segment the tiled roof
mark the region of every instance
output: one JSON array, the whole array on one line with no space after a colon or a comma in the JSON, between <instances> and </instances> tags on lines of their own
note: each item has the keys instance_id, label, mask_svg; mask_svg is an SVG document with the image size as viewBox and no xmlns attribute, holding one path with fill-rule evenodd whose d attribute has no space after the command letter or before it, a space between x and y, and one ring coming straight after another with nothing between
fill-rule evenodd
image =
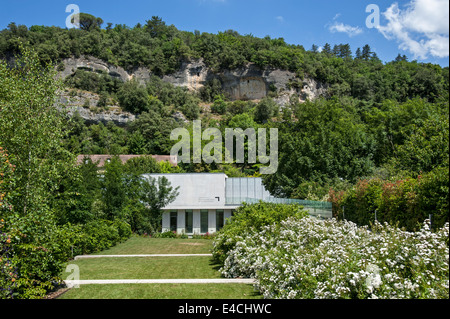
<instances>
[{"instance_id":1,"label":"tiled roof","mask_svg":"<svg viewBox=\"0 0 450 319\"><path fill-rule=\"evenodd\" d=\"M173 167L174 166L177 166L177 156L163 155L118 155L119 159L125 164L130 159L139 157L150 156L152 157L158 162L166 161L171 163ZM110 159L114 157L114 155L79 155L77 158L77 164L82 164L84 159L89 157L92 161L94 163L98 162L98 167L103 167L108 159Z\"/></svg>"}]
</instances>

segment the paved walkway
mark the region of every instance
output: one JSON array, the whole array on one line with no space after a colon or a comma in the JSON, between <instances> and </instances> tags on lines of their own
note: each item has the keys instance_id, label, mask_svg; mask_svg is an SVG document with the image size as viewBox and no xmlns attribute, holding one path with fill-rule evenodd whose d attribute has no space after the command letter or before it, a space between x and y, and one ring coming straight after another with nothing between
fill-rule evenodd
<instances>
[{"instance_id":1,"label":"paved walkway","mask_svg":"<svg viewBox=\"0 0 450 319\"><path fill-rule=\"evenodd\" d=\"M162 257L212 257L212 254L139 254L135 255L81 255L74 257L74 260L86 259L105 258L141 258Z\"/></svg>"},{"instance_id":2,"label":"paved walkway","mask_svg":"<svg viewBox=\"0 0 450 319\"><path fill-rule=\"evenodd\" d=\"M255 284L255 279L116 279L114 280L66 280L65 283L68 288L78 287L80 285L94 285L117 284ZM103 258L141 258L164 257L212 257L212 254L138 254L136 255L80 255L75 257L73 260Z\"/></svg>"},{"instance_id":3,"label":"paved walkway","mask_svg":"<svg viewBox=\"0 0 450 319\"><path fill-rule=\"evenodd\" d=\"M66 280L65 282L68 288L71 288L80 285L94 285L117 284L251 284L255 283L255 279L126 279L121 279L117 280Z\"/></svg>"}]
</instances>

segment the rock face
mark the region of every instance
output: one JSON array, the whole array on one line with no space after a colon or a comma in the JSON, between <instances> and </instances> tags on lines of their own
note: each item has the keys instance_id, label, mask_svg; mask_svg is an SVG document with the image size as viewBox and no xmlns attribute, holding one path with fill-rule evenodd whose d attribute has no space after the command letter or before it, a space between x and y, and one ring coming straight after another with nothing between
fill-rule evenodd
<instances>
[{"instance_id":1,"label":"rock face","mask_svg":"<svg viewBox=\"0 0 450 319\"><path fill-rule=\"evenodd\" d=\"M300 80L295 73L289 71L267 68L263 70L253 64L248 64L247 66L233 70L228 70L218 73L214 73L206 66L202 60L198 60L190 63L183 63L180 70L175 74L164 76L163 80L177 86L187 87L189 90L198 91L211 80L218 79L222 84L223 89L230 100L259 100L266 97L271 91L275 97L274 99L279 105L283 106L289 103L292 96L302 102L315 99L321 96L326 96L329 87L310 78Z\"/></svg>"},{"instance_id":2,"label":"rock face","mask_svg":"<svg viewBox=\"0 0 450 319\"><path fill-rule=\"evenodd\" d=\"M79 58L68 58L63 61L63 65L64 69L61 71L59 73L60 78L64 79L69 76L73 74L78 69L94 72L103 72L113 77L118 78L125 82L126 81L130 81L131 77L123 68L112 65L94 57L81 57Z\"/></svg>"},{"instance_id":3,"label":"rock face","mask_svg":"<svg viewBox=\"0 0 450 319\"><path fill-rule=\"evenodd\" d=\"M176 86L186 87L192 91L197 91L201 89L205 84L205 83L213 78L211 72L203 62L201 59L197 61L189 62L190 63L183 62L179 71L171 75L167 75L163 77L163 81L168 82Z\"/></svg>"},{"instance_id":4,"label":"rock face","mask_svg":"<svg viewBox=\"0 0 450 319\"><path fill-rule=\"evenodd\" d=\"M164 76L162 80L177 86L185 87L192 91L198 91L210 81L217 78L222 84L223 89L230 100L259 100L271 93L277 103L282 106L286 105L292 97L301 102L318 98L327 94L328 86L311 78L299 79L294 72L268 68L262 69L251 63L243 67L233 70L227 70L216 74L200 59L194 61L182 63L179 71L173 74ZM68 58L63 61L64 70L59 72L60 77L64 79L72 74L78 69L82 69L95 72L104 72L125 82L134 79L143 84L152 74L146 67L140 67L128 72L123 68L112 65L93 57Z\"/></svg>"},{"instance_id":5,"label":"rock face","mask_svg":"<svg viewBox=\"0 0 450 319\"><path fill-rule=\"evenodd\" d=\"M126 124L135 120L136 116L127 112L123 112L119 106L110 106L105 109L101 109L97 107L99 96L93 93L81 91L77 91L75 96L67 92L60 93L59 103L66 106L68 115L72 116L77 113L89 124L97 124L101 122L105 124L111 121L120 126L125 126Z\"/></svg>"}]
</instances>

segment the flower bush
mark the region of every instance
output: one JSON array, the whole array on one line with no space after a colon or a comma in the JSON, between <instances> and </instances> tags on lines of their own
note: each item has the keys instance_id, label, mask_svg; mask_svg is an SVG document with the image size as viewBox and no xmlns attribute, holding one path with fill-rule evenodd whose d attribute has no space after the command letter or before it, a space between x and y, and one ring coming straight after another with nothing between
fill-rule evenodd
<instances>
[{"instance_id":1,"label":"flower bush","mask_svg":"<svg viewBox=\"0 0 450 319\"><path fill-rule=\"evenodd\" d=\"M300 205L296 204L287 205L283 204L267 203L261 202L257 204L245 204L237 209L232 219L227 222L223 229L217 233L213 245L213 257L219 264L223 264L227 256L227 253L235 247L236 243L240 242L247 234L260 231L264 227L273 224L277 224L283 220L295 216L301 218L309 215Z\"/></svg>"},{"instance_id":2,"label":"flower bush","mask_svg":"<svg viewBox=\"0 0 450 319\"><path fill-rule=\"evenodd\" d=\"M221 272L225 277L232 278L238 277L255 278L257 282L256 286L265 298L298 299L318 299L425 298L449 298L449 250L448 245L449 227L448 223L438 231L431 232L426 222L419 232L409 232L384 224L377 223L370 228L359 227L355 223L333 219L321 220L309 217L300 219L290 218L276 225L266 226L259 232L255 231L248 234L229 251Z\"/></svg>"}]
</instances>

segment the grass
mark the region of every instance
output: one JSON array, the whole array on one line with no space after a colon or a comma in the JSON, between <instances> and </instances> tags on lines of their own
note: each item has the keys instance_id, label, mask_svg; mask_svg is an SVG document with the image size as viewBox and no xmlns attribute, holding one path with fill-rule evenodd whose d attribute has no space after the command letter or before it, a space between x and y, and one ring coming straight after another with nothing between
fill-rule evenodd
<instances>
[{"instance_id":1,"label":"grass","mask_svg":"<svg viewBox=\"0 0 450 319\"><path fill-rule=\"evenodd\" d=\"M81 259L67 263L79 266L81 280L106 279L212 279L221 278L218 268L219 266L212 261L211 257L195 256L197 257L136 257ZM259 299L263 297L255 292L252 285L244 284L113 284L111 285L82 285L78 288L71 289L58 298L62 299ZM206 254L211 253L212 245L212 240L148 238L132 236L129 240L109 249L95 254L96 255L183 254ZM61 277L66 278L70 273L63 273Z\"/></svg>"},{"instance_id":2,"label":"grass","mask_svg":"<svg viewBox=\"0 0 450 319\"><path fill-rule=\"evenodd\" d=\"M136 236L132 236L129 240L123 243L104 251L93 254L96 255L118 255L141 254L206 254L211 253L212 245L212 240L197 239L199 240L191 239L181 239L159 238L145 238Z\"/></svg>"},{"instance_id":3,"label":"grass","mask_svg":"<svg viewBox=\"0 0 450 319\"><path fill-rule=\"evenodd\" d=\"M185 279L189 278L196 279L209 279L220 278L220 273L218 272L217 265L213 264L210 257L152 257L150 258L111 258L83 259L70 262L70 264L74 264L79 267L81 280L105 279Z\"/></svg>"},{"instance_id":4,"label":"grass","mask_svg":"<svg viewBox=\"0 0 450 319\"><path fill-rule=\"evenodd\" d=\"M80 288L72 288L58 299L187 299L262 299L262 296L255 292L252 285L242 284L150 284L119 284L115 285L92 285L80 286Z\"/></svg>"}]
</instances>

